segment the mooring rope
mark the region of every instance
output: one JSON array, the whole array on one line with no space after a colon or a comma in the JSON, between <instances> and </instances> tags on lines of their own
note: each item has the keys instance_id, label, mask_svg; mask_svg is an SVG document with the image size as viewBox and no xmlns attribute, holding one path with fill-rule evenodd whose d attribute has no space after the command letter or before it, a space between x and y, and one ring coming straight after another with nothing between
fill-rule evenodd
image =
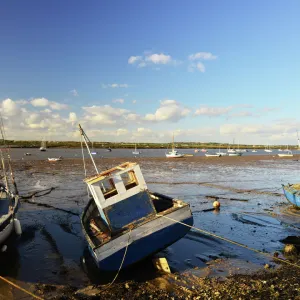
<instances>
[{"instance_id":1,"label":"mooring rope","mask_svg":"<svg viewBox=\"0 0 300 300\"><path fill-rule=\"evenodd\" d=\"M132 230L130 229L128 237L127 243L123 257L119 268L117 273L116 274L114 278L110 283L103 286L103 287L108 288L114 283L118 276L122 268L127 252L129 245L129 243L131 235Z\"/></svg>"},{"instance_id":2,"label":"mooring rope","mask_svg":"<svg viewBox=\"0 0 300 300\"><path fill-rule=\"evenodd\" d=\"M176 220L172 218L162 215L157 214L158 217L162 217L190 228L210 236L223 240L230 243L255 252L266 256L284 263L295 267L300 269L300 266L296 264L292 263L288 261L274 256L267 252L264 252L237 242L231 240L221 236L219 236L210 232L184 223Z\"/></svg>"},{"instance_id":3,"label":"mooring rope","mask_svg":"<svg viewBox=\"0 0 300 300\"><path fill-rule=\"evenodd\" d=\"M1 276L0 275L0 279L16 288L31 296L36 299L42 300L44 299L40 297L23 288L7 279Z\"/></svg>"}]
</instances>

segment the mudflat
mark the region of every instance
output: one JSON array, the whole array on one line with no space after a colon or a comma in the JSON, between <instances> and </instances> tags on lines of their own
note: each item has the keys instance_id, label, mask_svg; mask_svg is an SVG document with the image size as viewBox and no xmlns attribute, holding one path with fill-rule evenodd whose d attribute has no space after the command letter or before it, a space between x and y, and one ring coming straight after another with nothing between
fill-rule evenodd
<instances>
[{"instance_id":1,"label":"mudflat","mask_svg":"<svg viewBox=\"0 0 300 300\"><path fill-rule=\"evenodd\" d=\"M104 273L95 268L87 250L87 245L81 232L80 215L88 200L84 180L83 160L79 158L70 158L55 162L28 157L14 160L13 165L22 203L18 216L22 224L23 234L8 251L0 257L0 274L45 299L87 299L95 297L102 299L145 299L186 298L195 299L270 298L294 298L300 296L298 280L299 276L299 258L297 252L290 256L284 254L284 246L291 241L297 245L300 226L298 211L292 209L282 193L281 184L300 182L300 155L289 158L280 158L274 155L230 157L210 158L200 156L188 157L180 159L167 159L163 157L151 157L131 158L125 157L95 158L100 171L126 161L135 161L139 163L150 190L155 191L184 200L190 204L194 218L194 226L216 235L212 236L192 230L186 236L157 255L166 258L171 268L172 274L163 274L154 269L151 258L147 259L128 269L122 270L114 284L108 286L116 274ZM0 281L0 295L6 299L26 298L26 294ZM271 255L263 255L223 240L215 236L223 237ZM91 161L86 159L87 176L95 173ZM273 259L273 254L294 264L286 265ZM212 203L217 199L222 204L219 211L213 210Z\"/></svg>"}]
</instances>

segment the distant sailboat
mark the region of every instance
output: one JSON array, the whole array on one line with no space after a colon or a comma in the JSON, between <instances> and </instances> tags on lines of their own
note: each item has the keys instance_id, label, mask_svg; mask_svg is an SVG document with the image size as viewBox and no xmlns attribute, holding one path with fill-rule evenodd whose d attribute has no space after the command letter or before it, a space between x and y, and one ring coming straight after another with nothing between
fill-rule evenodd
<instances>
[{"instance_id":1,"label":"distant sailboat","mask_svg":"<svg viewBox=\"0 0 300 300\"><path fill-rule=\"evenodd\" d=\"M273 151L271 150L269 145L267 146L266 147L264 151L270 153Z\"/></svg>"},{"instance_id":2,"label":"distant sailboat","mask_svg":"<svg viewBox=\"0 0 300 300\"><path fill-rule=\"evenodd\" d=\"M92 141L92 148L91 153L92 155L96 155L98 153L94 150L93 143Z\"/></svg>"},{"instance_id":3,"label":"distant sailboat","mask_svg":"<svg viewBox=\"0 0 300 300\"><path fill-rule=\"evenodd\" d=\"M165 154L167 158L180 158L184 157L184 155L179 153L176 149L175 151L174 139L174 135L173 133L172 147L172 151L169 151L171 152Z\"/></svg>"},{"instance_id":4,"label":"distant sailboat","mask_svg":"<svg viewBox=\"0 0 300 300\"><path fill-rule=\"evenodd\" d=\"M44 138L41 142L41 146L39 150L42 151L46 151L46 142Z\"/></svg>"},{"instance_id":5,"label":"distant sailboat","mask_svg":"<svg viewBox=\"0 0 300 300\"><path fill-rule=\"evenodd\" d=\"M230 144L228 144L228 147L227 152L230 153L234 153L232 154L237 153L235 149L234 148L230 148ZM233 146L234 144L234 138L233 140Z\"/></svg>"},{"instance_id":6,"label":"distant sailboat","mask_svg":"<svg viewBox=\"0 0 300 300\"><path fill-rule=\"evenodd\" d=\"M139 155L141 152L137 150L137 147L135 143L135 150L131 153L134 155Z\"/></svg>"}]
</instances>

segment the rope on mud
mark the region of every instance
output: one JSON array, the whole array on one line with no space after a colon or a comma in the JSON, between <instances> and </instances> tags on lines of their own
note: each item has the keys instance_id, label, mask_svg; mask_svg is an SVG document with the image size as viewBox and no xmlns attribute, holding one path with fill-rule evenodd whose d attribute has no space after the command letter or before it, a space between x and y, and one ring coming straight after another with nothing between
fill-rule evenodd
<instances>
[{"instance_id":1,"label":"rope on mud","mask_svg":"<svg viewBox=\"0 0 300 300\"><path fill-rule=\"evenodd\" d=\"M131 229L130 229L128 237L127 243L123 257L119 268L117 273L116 274L114 278L110 283L103 286L103 287L108 288L114 283L118 276L122 268L127 252L129 245L129 243L131 235Z\"/></svg>"},{"instance_id":2,"label":"rope on mud","mask_svg":"<svg viewBox=\"0 0 300 300\"><path fill-rule=\"evenodd\" d=\"M274 256L269 253L258 250L254 248L249 247L245 245L217 235L202 229L192 226L176 220L172 218L162 215L157 214L158 217L163 217L176 223L178 223L185 226L205 234L211 236L225 241L230 243L252 251L266 256L284 263L295 267L300 269L300 266L296 264L292 263L288 261Z\"/></svg>"},{"instance_id":3,"label":"rope on mud","mask_svg":"<svg viewBox=\"0 0 300 300\"><path fill-rule=\"evenodd\" d=\"M29 195L24 196L20 196L21 199L29 199L33 197L40 197L50 194L55 188L56 187L52 187L47 189L36 191L34 192ZM46 192L44 194L38 195L38 194L42 192Z\"/></svg>"},{"instance_id":4,"label":"rope on mud","mask_svg":"<svg viewBox=\"0 0 300 300\"><path fill-rule=\"evenodd\" d=\"M7 279L1 276L0 275L0 279L16 288L31 296L36 299L42 300L44 299L40 297L23 288Z\"/></svg>"}]
</instances>

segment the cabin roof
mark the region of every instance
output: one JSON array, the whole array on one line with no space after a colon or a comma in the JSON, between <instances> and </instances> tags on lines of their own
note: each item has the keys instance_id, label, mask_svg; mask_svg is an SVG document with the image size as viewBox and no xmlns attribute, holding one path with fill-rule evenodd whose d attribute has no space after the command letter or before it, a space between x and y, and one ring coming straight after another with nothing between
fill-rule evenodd
<instances>
[{"instance_id":1,"label":"cabin roof","mask_svg":"<svg viewBox=\"0 0 300 300\"><path fill-rule=\"evenodd\" d=\"M123 171L129 168L132 168L137 165L137 163L131 162L126 162L110 169L104 171L98 174L94 175L91 176L84 179L84 182L92 184L94 181L98 181L117 173L121 171Z\"/></svg>"}]
</instances>

